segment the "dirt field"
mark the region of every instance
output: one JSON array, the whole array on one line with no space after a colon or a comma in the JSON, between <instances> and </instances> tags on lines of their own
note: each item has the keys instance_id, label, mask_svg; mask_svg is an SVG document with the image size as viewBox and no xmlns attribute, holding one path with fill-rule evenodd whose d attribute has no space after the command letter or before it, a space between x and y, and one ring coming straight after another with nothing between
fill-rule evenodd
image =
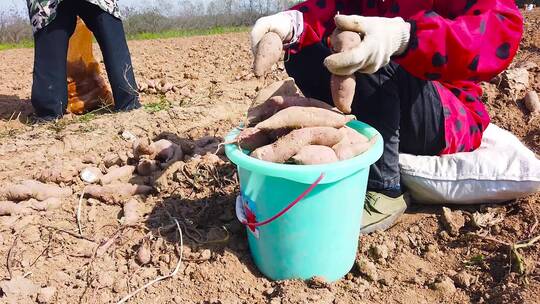
<instances>
[{"instance_id":1,"label":"dirt field","mask_svg":"<svg viewBox=\"0 0 540 304\"><path fill-rule=\"evenodd\" d=\"M465 225L453 233L445 226L441 206L413 206L396 226L386 232L361 237L357 264L345 278L330 285L298 281L272 282L264 278L252 263L243 227L235 220L233 203L238 189L234 166L223 158L187 156L177 171L167 176L159 192L140 199L139 214L144 217L136 227L123 227L119 221L123 215L122 206L88 198L78 201L85 184L76 176L69 176L59 185L73 189L73 193L54 211L0 217L0 303L35 303L40 287L53 287L39 294L39 301L51 303L115 303L131 292L158 276L169 274L176 266L181 250L184 256L179 270L174 277L155 284L131 299L132 303L525 303L540 303L540 243L516 250L525 262L520 265L510 249L511 244L539 235L540 194L505 204L453 208L452 216L459 221L465 219ZM167 138L188 148L194 144L215 151L217 141L241 120L258 88L286 76L281 65L265 80L257 80L249 73L251 56L248 46L248 34L244 34L130 42L137 80L164 79L177 86L177 90L164 95L142 94L144 108L130 113L68 116L56 123L34 125L26 123L31 107L29 103L33 54L31 49L0 51L0 182L2 186L35 177L48 168L61 167L67 172L77 172L93 163L105 170L104 158L117 163L130 162L131 136L148 139ZM485 86L485 100L495 123L515 133L536 153L540 153L540 117L531 117L521 101L524 94L502 76ZM526 14L526 33L521 50L512 67L525 67L529 74L529 88L540 92L540 11ZM147 246L151 253L151 261L143 266L136 258L140 246ZM487 219L480 229L474 225L473 214L482 215ZM178 219L183 235L183 247L180 242L174 219ZM130 182L151 183L152 178L139 177ZM76 218L80 210L80 233Z\"/></svg>"}]
</instances>

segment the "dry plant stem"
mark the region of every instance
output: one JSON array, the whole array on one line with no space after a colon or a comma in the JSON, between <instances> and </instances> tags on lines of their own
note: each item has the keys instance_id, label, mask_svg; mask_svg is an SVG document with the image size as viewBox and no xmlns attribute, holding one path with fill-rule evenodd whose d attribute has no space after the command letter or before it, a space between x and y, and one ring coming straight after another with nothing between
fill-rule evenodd
<instances>
[{"instance_id":1,"label":"dry plant stem","mask_svg":"<svg viewBox=\"0 0 540 304\"><path fill-rule=\"evenodd\" d=\"M64 233L76 238L81 239L83 239L91 242L96 243L96 240L93 239L88 237L83 236L74 232L69 231L59 228L51 226L43 225L41 225L41 227L49 229L52 229L58 232Z\"/></svg>"},{"instance_id":2,"label":"dry plant stem","mask_svg":"<svg viewBox=\"0 0 540 304\"><path fill-rule=\"evenodd\" d=\"M14 247L15 247L19 237L17 234L13 242L11 247L9 249L7 255L6 261L6 265L8 272L10 281L12 279L12 275L10 263L11 257L12 252Z\"/></svg>"},{"instance_id":3,"label":"dry plant stem","mask_svg":"<svg viewBox=\"0 0 540 304\"><path fill-rule=\"evenodd\" d=\"M521 242L519 242L513 245L513 247L517 249L520 248L525 248L533 246L534 244L540 240L540 235L537 235L537 236L528 240Z\"/></svg>"},{"instance_id":4,"label":"dry plant stem","mask_svg":"<svg viewBox=\"0 0 540 304\"><path fill-rule=\"evenodd\" d=\"M78 206L76 214L76 219L79 232L79 233L82 237L83 233L81 223L80 221L81 215L82 202L85 192L85 188L83 188L78 202Z\"/></svg>"},{"instance_id":5,"label":"dry plant stem","mask_svg":"<svg viewBox=\"0 0 540 304\"><path fill-rule=\"evenodd\" d=\"M503 241L497 239L489 236L485 236L478 234L474 233L473 235L499 244L504 245L510 250L510 267L514 261L515 267L518 273L522 275L526 273L526 266L524 260L522 256L517 249L530 247L540 240L540 235L537 236L528 240L522 241L515 243L510 243Z\"/></svg>"},{"instance_id":6,"label":"dry plant stem","mask_svg":"<svg viewBox=\"0 0 540 304\"><path fill-rule=\"evenodd\" d=\"M49 236L47 244L40 254L39 254L29 266L30 267L34 266L36 264L40 257L44 255L50 247L51 241L52 243L53 233L49 231Z\"/></svg>"},{"instance_id":7,"label":"dry plant stem","mask_svg":"<svg viewBox=\"0 0 540 304\"><path fill-rule=\"evenodd\" d=\"M97 248L95 254L96 257L100 257L104 255L120 235L125 227L121 227L104 243Z\"/></svg>"},{"instance_id":8,"label":"dry plant stem","mask_svg":"<svg viewBox=\"0 0 540 304\"><path fill-rule=\"evenodd\" d=\"M144 290L150 286L158 282L172 277L176 275L179 270L182 263L183 247L183 240L182 231L178 222L175 218L174 220L177 227L180 239L180 249L179 258L177 264L175 268L170 274L163 276L158 277L150 281L144 285L126 296L116 303L119 304L126 303L128 300L140 292Z\"/></svg>"}]
</instances>

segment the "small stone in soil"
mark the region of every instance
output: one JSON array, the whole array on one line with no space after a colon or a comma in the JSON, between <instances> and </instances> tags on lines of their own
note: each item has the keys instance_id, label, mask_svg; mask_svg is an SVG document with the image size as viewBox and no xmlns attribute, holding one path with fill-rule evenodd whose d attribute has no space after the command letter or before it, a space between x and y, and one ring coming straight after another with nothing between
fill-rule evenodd
<instances>
[{"instance_id":1,"label":"small stone in soil","mask_svg":"<svg viewBox=\"0 0 540 304\"><path fill-rule=\"evenodd\" d=\"M264 291L264 295L269 296L270 296L274 293L275 289L273 288L269 288Z\"/></svg>"},{"instance_id":2,"label":"small stone in soil","mask_svg":"<svg viewBox=\"0 0 540 304\"><path fill-rule=\"evenodd\" d=\"M465 225L465 218L460 210L452 212L449 208L443 206L443 213L441 219L448 232L452 235L456 236L459 234L459 230Z\"/></svg>"},{"instance_id":3,"label":"small stone in soil","mask_svg":"<svg viewBox=\"0 0 540 304\"><path fill-rule=\"evenodd\" d=\"M447 276L443 276L443 277L437 279L436 282L431 285L431 288L444 294L451 294L455 292L456 288L453 281L448 277Z\"/></svg>"},{"instance_id":4,"label":"small stone in soil","mask_svg":"<svg viewBox=\"0 0 540 304\"><path fill-rule=\"evenodd\" d=\"M323 288L328 288L329 286L329 284L325 278L319 276L315 276L313 277L307 281L307 283L309 287L314 289Z\"/></svg>"},{"instance_id":5,"label":"small stone in soil","mask_svg":"<svg viewBox=\"0 0 540 304\"><path fill-rule=\"evenodd\" d=\"M454 276L454 280L458 286L462 288L466 288L468 287L473 283L474 277L464 270L462 270Z\"/></svg>"},{"instance_id":6,"label":"small stone in soil","mask_svg":"<svg viewBox=\"0 0 540 304\"><path fill-rule=\"evenodd\" d=\"M450 241L451 239L451 238L447 231L445 230L444 230L439 233L440 238L445 241Z\"/></svg>"},{"instance_id":7,"label":"small stone in soil","mask_svg":"<svg viewBox=\"0 0 540 304\"><path fill-rule=\"evenodd\" d=\"M132 133L130 131L124 130L121 134L121 136L124 140L129 141L133 141L138 138Z\"/></svg>"},{"instance_id":8,"label":"small stone in soil","mask_svg":"<svg viewBox=\"0 0 540 304\"><path fill-rule=\"evenodd\" d=\"M392 286L394 280L393 279L392 275L386 273L381 276L381 278L377 281L381 284L385 286Z\"/></svg>"},{"instance_id":9,"label":"small stone in soil","mask_svg":"<svg viewBox=\"0 0 540 304\"><path fill-rule=\"evenodd\" d=\"M113 291L117 293L121 293L125 291L126 289L127 284L127 280L122 278L117 280L116 280L113 285Z\"/></svg>"},{"instance_id":10,"label":"small stone in soil","mask_svg":"<svg viewBox=\"0 0 540 304\"><path fill-rule=\"evenodd\" d=\"M420 228L419 227L415 225L416 226L412 226L409 228L409 232L413 233L417 233L420 232Z\"/></svg>"},{"instance_id":11,"label":"small stone in soil","mask_svg":"<svg viewBox=\"0 0 540 304\"><path fill-rule=\"evenodd\" d=\"M43 289L42 287L38 293L38 302L41 303L45 304L49 303L53 303L54 298L56 293L56 287L44 287Z\"/></svg>"},{"instance_id":12,"label":"small stone in soil","mask_svg":"<svg viewBox=\"0 0 540 304\"><path fill-rule=\"evenodd\" d=\"M278 298L274 298L270 300L270 304L281 304L282 302L281 298L277 297Z\"/></svg>"},{"instance_id":13,"label":"small stone in soil","mask_svg":"<svg viewBox=\"0 0 540 304\"><path fill-rule=\"evenodd\" d=\"M359 270L361 274L371 281L377 281L378 279L378 275L376 267L374 263L365 259L358 259L356 263Z\"/></svg>"},{"instance_id":14,"label":"small stone in soil","mask_svg":"<svg viewBox=\"0 0 540 304\"><path fill-rule=\"evenodd\" d=\"M372 245L369 250L371 257L375 260L384 259L388 258L388 247L385 245Z\"/></svg>"},{"instance_id":15,"label":"small stone in soil","mask_svg":"<svg viewBox=\"0 0 540 304\"><path fill-rule=\"evenodd\" d=\"M210 260L210 259L212 255L211 251L208 249L203 250L200 254L200 260L202 260L207 261L205 260Z\"/></svg>"}]
</instances>

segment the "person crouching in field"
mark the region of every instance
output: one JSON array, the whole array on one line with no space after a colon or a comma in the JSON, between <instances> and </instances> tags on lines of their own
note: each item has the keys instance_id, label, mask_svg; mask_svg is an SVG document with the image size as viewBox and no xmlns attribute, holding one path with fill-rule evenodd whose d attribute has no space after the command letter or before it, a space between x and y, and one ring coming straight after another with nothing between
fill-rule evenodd
<instances>
[{"instance_id":1,"label":"person crouching in field","mask_svg":"<svg viewBox=\"0 0 540 304\"><path fill-rule=\"evenodd\" d=\"M478 82L489 80L509 66L517 51L523 30L523 19L514 1L506 0L435 0L429 1L407 0L309 0L300 3L287 11L258 19L251 32L252 47L254 51L265 32L273 32L279 34L289 55L285 65L287 73L294 79L305 96L331 102L330 82L331 74L356 76L356 89L351 112L360 120L373 126L381 133L384 140L384 151L380 160L371 167L362 226L362 233L389 228L407 208L407 201L402 190L398 163L400 152L418 155L436 155L472 151L479 147L483 133L491 119L481 100L482 92ZM341 30L357 32L362 38L360 45L349 51L333 54L327 40L336 27Z\"/></svg>"},{"instance_id":2,"label":"person crouching in field","mask_svg":"<svg viewBox=\"0 0 540 304\"><path fill-rule=\"evenodd\" d=\"M141 107L137 96L134 92L137 88L132 67L131 59L125 36L124 30L116 0L27 0L29 15L33 29L35 46L32 94L31 101L39 120L52 120L62 117L66 110L68 101L67 82L67 57L69 40L75 29L78 15L84 22L93 33L101 49L106 69L113 93L116 111L126 111Z\"/></svg>"}]
</instances>

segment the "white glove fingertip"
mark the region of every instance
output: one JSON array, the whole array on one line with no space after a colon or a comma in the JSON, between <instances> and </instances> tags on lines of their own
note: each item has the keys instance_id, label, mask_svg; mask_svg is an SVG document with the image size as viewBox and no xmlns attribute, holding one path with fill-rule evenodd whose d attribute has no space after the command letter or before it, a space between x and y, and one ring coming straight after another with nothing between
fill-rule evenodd
<instances>
[{"instance_id":1,"label":"white glove fingertip","mask_svg":"<svg viewBox=\"0 0 540 304\"><path fill-rule=\"evenodd\" d=\"M324 60L324 64L331 73L336 75L345 76L353 74L355 70L354 68L351 68L355 65L344 64L345 58L343 58L342 54L334 54L329 56Z\"/></svg>"},{"instance_id":2,"label":"white glove fingertip","mask_svg":"<svg viewBox=\"0 0 540 304\"><path fill-rule=\"evenodd\" d=\"M336 15L334 19L335 21L336 27L341 30L348 31L352 31L356 32L363 33L365 32L365 28L363 20L364 17L360 16L352 15Z\"/></svg>"}]
</instances>

